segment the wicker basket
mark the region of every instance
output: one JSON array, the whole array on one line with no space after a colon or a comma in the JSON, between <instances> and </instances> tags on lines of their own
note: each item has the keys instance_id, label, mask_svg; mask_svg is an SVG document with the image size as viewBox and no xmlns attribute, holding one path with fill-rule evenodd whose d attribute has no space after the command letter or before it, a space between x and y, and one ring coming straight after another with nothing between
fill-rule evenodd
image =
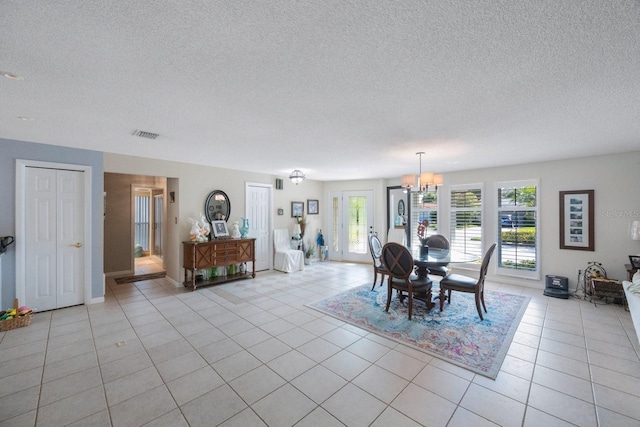
<instances>
[{"instance_id":1,"label":"wicker basket","mask_svg":"<svg viewBox=\"0 0 640 427\"><path fill-rule=\"evenodd\" d=\"M2 332L30 325L34 314L31 311L30 313L12 318L0 321L0 332ZM17 297L14 301L14 308L17 312L19 305Z\"/></svg>"},{"instance_id":2,"label":"wicker basket","mask_svg":"<svg viewBox=\"0 0 640 427\"><path fill-rule=\"evenodd\" d=\"M620 281L616 280L601 278L595 279L595 278L591 280L591 293L596 296L600 298L625 298L624 290Z\"/></svg>"}]
</instances>

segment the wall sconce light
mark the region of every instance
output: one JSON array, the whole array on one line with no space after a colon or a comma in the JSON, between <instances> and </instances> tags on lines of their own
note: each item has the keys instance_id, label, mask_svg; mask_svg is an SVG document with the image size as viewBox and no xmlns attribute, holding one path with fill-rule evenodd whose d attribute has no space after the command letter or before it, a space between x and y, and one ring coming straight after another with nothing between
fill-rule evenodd
<instances>
[{"instance_id":1,"label":"wall sconce light","mask_svg":"<svg viewBox=\"0 0 640 427\"><path fill-rule=\"evenodd\" d=\"M297 185L305 179L305 176L303 172L297 169L290 174L289 178L293 183Z\"/></svg>"}]
</instances>

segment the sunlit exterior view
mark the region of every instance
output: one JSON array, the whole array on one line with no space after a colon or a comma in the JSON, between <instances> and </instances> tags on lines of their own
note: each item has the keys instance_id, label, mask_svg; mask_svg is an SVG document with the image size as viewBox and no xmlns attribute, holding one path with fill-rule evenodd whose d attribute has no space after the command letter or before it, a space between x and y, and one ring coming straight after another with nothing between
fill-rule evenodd
<instances>
[{"instance_id":1,"label":"sunlit exterior view","mask_svg":"<svg viewBox=\"0 0 640 427\"><path fill-rule=\"evenodd\" d=\"M538 216L537 207L537 187L533 185L506 185L498 188L498 247L497 258L499 267L516 270L537 271L537 220Z\"/></svg>"},{"instance_id":2,"label":"sunlit exterior view","mask_svg":"<svg viewBox=\"0 0 640 427\"><path fill-rule=\"evenodd\" d=\"M348 228L349 252L363 254L368 252L367 233L367 201L365 196L349 196L347 205L348 213Z\"/></svg>"}]
</instances>

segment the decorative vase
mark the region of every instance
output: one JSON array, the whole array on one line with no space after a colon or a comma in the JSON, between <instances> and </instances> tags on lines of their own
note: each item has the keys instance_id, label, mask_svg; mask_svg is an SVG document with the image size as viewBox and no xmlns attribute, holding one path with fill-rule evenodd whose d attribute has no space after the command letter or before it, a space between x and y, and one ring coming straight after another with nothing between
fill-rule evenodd
<instances>
[{"instance_id":1,"label":"decorative vase","mask_svg":"<svg viewBox=\"0 0 640 427\"><path fill-rule=\"evenodd\" d=\"M240 238L241 236L239 229L239 226L237 222L234 222L232 226L232 232L231 237L234 238Z\"/></svg>"},{"instance_id":2,"label":"decorative vase","mask_svg":"<svg viewBox=\"0 0 640 427\"><path fill-rule=\"evenodd\" d=\"M427 238L425 237L419 237L420 243L420 258L428 256L428 253L429 247L427 244Z\"/></svg>"},{"instance_id":3,"label":"decorative vase","mask_svg":"<svg viewBox=\"0 0 640 427\"><path fill-rule=\"evenodd\" d=\"M240 228L241 238L245 238L247 236L249 229L249 222L247 218L240 218L241 222L242 220L242 225Z\"/></svg>"}]
</instances>

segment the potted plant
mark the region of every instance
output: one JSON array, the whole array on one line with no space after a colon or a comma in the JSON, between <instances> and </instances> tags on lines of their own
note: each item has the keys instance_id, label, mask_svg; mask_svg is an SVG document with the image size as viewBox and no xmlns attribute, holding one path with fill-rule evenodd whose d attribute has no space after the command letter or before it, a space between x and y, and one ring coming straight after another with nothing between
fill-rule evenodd
<instances>
[{"instance_id":1,"label":"potted plant","mask_svg":"<svg viewBox=\"0 0 640 427\"><path fill-rule=\"evenodd\" d=\"M310 260L315 254L315 249L313 245L309 245L305 252L305 264L309 265L310 264Z\"/></svg>"}]
</instances>

